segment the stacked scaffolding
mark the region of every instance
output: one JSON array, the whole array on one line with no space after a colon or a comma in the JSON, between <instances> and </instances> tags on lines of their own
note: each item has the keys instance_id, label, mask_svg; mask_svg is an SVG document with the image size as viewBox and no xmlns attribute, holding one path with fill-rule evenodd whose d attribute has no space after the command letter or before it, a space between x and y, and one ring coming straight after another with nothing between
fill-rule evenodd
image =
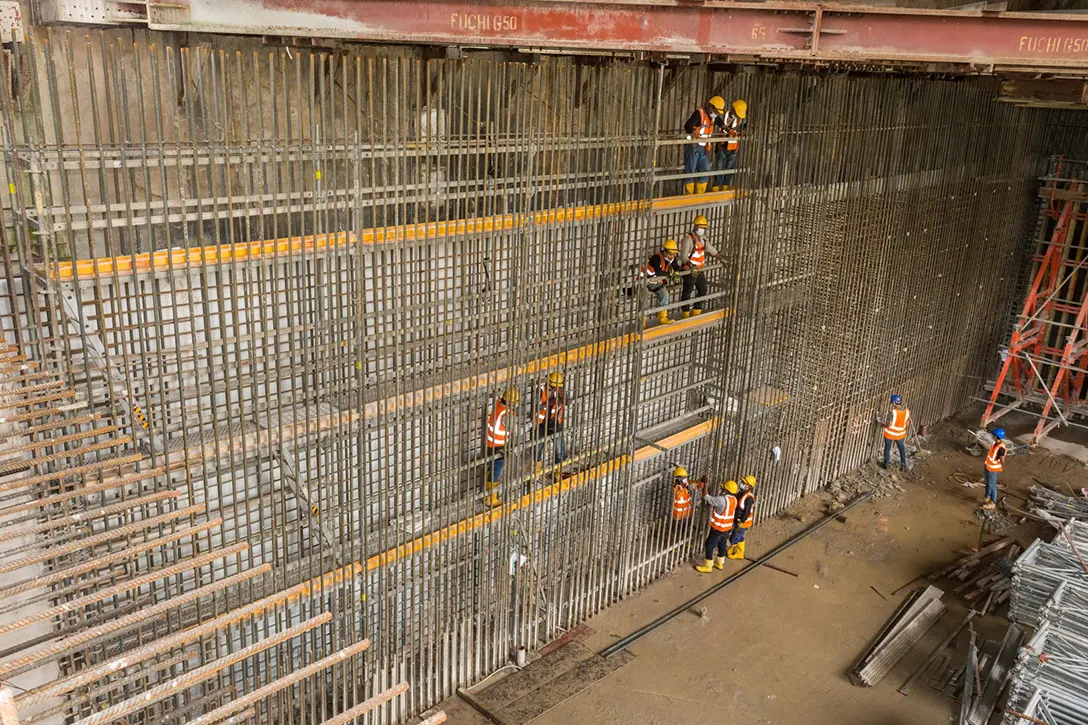
<instances>
[{"instance_id":1,"label":"stacked scaffolding","mask_svg":"<svg viewBox=\"0 0 1088 725\"><path fill-rule=\"evenodd\" d=\"M1012 299L1001 264L1019 257L1038 168L1040 117L992 101L970 85L919 80L735 74L621 62L424 60L412 52L273 48L230 37L191 48L154 33L121 36L96 32L32 34L12 52L19 82L2 99L8 228L5 334L120 435L131 475L150 477L191 527L223 520L199 534L200 553L238 549L203 566L193 584L223 587L215 605L137 627L139 642L153 643L272 598L243 628L250 635L282 633L329 612L332 620L298 636L299 647L270 649L216 671L215 688L184 703L192 715L215 713L217 692L252 693L368 639L370 650L331 675L311 674L256 704L256 718L318 724L407 680L385 715L403 720L500 667L515 647L534 648L685 561L704 536L702 519L671 520L668 470L681 462L712 482L750 472L759 477L761 519L862 462L880 433L870 420L892 388L902 393L922 423L946 416L976 393ZM701 316L643 330L634 272L664 240L685 233L695 213L705 213L726 262L708 271L712 296ZM677 198L682 120L712 92L747 99L752 116L734 192ZM566 460L535 475L535 442L524 430L539 383L552 370L564 371L570 396ZM523 391L498 509L482 507L483 423L491 398L510 384ZM155 682L121 670L135 685L53 703L75 718L120 705ZM226 637L162 666L162 677L181 678L253 643ZM95 673L124 642L115 637L57 655L66 674ZM117 471L66 468L56 459L44 463L66 489L99 486ZM39 605L87 612L77 593L50 584ZM58 570L95 552L62 552L42 538L42 563ZM146 710L133 717L169 723L175 710ZM57 492L31 482L26 493L44 501ZM64 423L57 435L75 435L82 424Z\"/></svg>"}]
</instances>

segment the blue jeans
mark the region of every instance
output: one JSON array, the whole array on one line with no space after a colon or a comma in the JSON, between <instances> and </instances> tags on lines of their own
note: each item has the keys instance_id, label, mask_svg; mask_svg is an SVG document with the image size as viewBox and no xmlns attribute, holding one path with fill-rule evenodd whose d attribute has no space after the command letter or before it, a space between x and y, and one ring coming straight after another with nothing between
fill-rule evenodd
<instances>
[{"instance_id":1,"label":"blue jeans","mask_svg":"<svg viewBox=\"0 0 1088 725\"><path fill-rule=\"evenodd\" d=\"M904 440L901 439L894 442L897 445L900 459L901 467L904 471L907 467L907 455ZM884 442L883 465L887 468L890 464L890 452L893 441L885 437Z\"/></svg>"},{"instance_id":2,"label":"blue jeans","mask_svg":"<svg viewBox=\"0 0 1088 725\"><path fill-rule=\"evenodd\" d=\"M645 308L665 306L670 303L670 296L667 287L662 283L657 289L647 286L644 288L639 288L645 290L642 303ZM656 300L656 304L653 304L653 300Z\"/></svg>"},{"instance_id":3,"label":"blue jeans","mask_svg":"<svg viewBox=\"0 0 1088 725\"><path fill-rule=\"evenodd\" d=\"M502 449L494 449L488 453L493 456L489 463L486 481L488 483L494 483L498 482L502 475L504 468L504 453Z\"/></svg>"},{"instance_id":4,"label":"blue jeans","mask_svg":"<svg viewBox=\"0 0 1088 725\"><path fill-rule=\"evenodd\" d=\"M737 151L718 150L716 157L716 170L721 171L727 171L736 169ZM714 185L719 186L730 185L735 174L719 174L715 176Z\"/></svg>"},{"instance_id":5,"label":"blue jeans","mask_svg":"<svg viewBox=\"0 0 1088 725\"><path fill-rule=\"evenodd\" d=\"M707 148L696 144L692 144L685 147L684 158L684 173L687 174L698 172L709 172L710 168L710 158ZM704 175L696 178L686 178L683 180L685 184L696 182L701 183L708 183L708 177Z\"/></svg>"},{"instance_id":6,"label":"blue jeans","mask_svg":"<svg viewBox=\"0 0 1088 725\"><path fill-rule=\"evenodd\" d=\"M986 470L985 473L985 492L986 498L995 503L997 502L998 486L998 472Z\"/></svg>"},{"instance_id":7,"label":"blue jeans","mask_svg":"<svg viewBox=\"0 0 1088 725\"><path fill-rule=\"evenodd\" d=\"M729 539L729 543L731 546L742 542L745 538L746 529L742 527L738 527L732 531Z\"/></svg>"},{"instance_id":8,"label":"blue jeans","mask_svg":"<svg viewBox=\"0 0 1088 725\"><path fill-rule=\"evenodd\" d=\"M537 430L537 436L540 440L535 450L535 461L542 461L543 459L546 444L550 441L553 447L554 457L554 464L562 463L566 457L566 451L565 440L563 432L559 431L548 433L542 424Z\"/></svg>"},{"instance_id":9,"label":"blue jeans","mask_svg":"<svg viewBox=\"0 0 1088 725\"><path fill-rule=\"evenodd\" d=\"M726 556L728 546L727 542L731 532L725 532L710 528L708 536L705 546L705 559L710 560L717 556L722 557Z\"/></svg>"}]
</instances>

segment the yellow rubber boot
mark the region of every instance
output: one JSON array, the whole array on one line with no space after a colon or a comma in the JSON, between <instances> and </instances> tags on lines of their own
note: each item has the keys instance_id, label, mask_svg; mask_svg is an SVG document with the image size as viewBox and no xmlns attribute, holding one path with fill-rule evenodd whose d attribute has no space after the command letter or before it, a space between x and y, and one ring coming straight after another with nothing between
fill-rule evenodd
<instances>
[{"instance_id":1,"label":"yellow rubber boot","mask_svg":"<svg viewBox=\"0 0 1088 725\"><path fill-rule=\"evenodd\" d=\"M737 544L730 546L727 552L727 557L731 559L744 559L744 542L740 542Z\"/></svg>"},{"instance_id":2,"label":"yellow rubber boot","mask_svg":"<svg viewBox=\"0 0 1088 725\"><path fill-rule=\"evenodd\" d=\"M697 316L702 314L703 310L700 308L694 308L692 311L692 317Z\"/></svg>"},{"instance_id":3,"label":"yellow rubber boot","mask_svg":"<svg viewBox=\"0 0 1088 725\"><path fill-rule=\"evenodd\" d=\"M718 192L722 190L722 186L716 185L711 187L711 191L714 192Z\"/></svg>"},{"instance_id":4,"label":"yellow rubber boot","mask_svg":"<svg viewBox=\"0 0 1088 725\"><path fill-rule=\"evenodd\" d=\"M695 193L695 185L694 181L689 183L685 183L684 188L685 194L691 195Z\"/></svg>"},{"instance_id":5,"label":"yellow rubber boot","mask_svg":"<svg viewBox=\"0 0 1088 725\"><path fill-rule=\"evenodd\" d=\"M486 505L493 508L501 506L502 504L501 500L497 494L493 491L488 494L485 500Z\"/></svg>"},{"instance_id":6,"label":"yellow rubber boot","mask_svg":"<svg viewBox=\"0 0 1088 725\"><path fill-rule=\"evenodd\" d=\"M687 319L691 314L691 312L687 311L683 311L682 316L683 318Z\"/></svg>"},{"instance_id":7,"label":"yellow rubber boot","mask_svg":"<svg viewBox=\"0 0 1088 725\"><path fill-rule=\"evenodd\" d=\"M712 573L714 569L713 565L713 561L709 559L705 559L703 564L700 567L699 565L695 566L695 570L701 573Z\"/></svg>"},{"instance_id":8,"label":"yellow rubber boot","mask_svg":"<svg viewBox=\"0 0 1088 725\"><path fill-rule=\"evenodd\" d=\"M708 186L707 182L696 182L696 193L701 194L706 193L707 187Z\"/></svg>"},{"instance_id":9,"label":"yellow rubber boot","mask_svg":"<svg viewBox=\"0 0 1088 725\"><path fill-rule=\"evenodd\" d=\"M535 464L535 471L537 475L543 474L544 465L542 461L537 461Z\"/></svg>"},{"instance_id":10,"label":"yellow rubber boot","mask_svg":"<svg viewBox=\"0 0 1088 725\"><path fill-rule=\"evenodd\" d=\"M724 569L725 561L726 561L725 557L718 557L716 556L713 561L714 568L720 570Z\"/></svg>"},{"instance_id":11,"label":"yellow rubber boot","mask_svg":"<svg viewBox=\"0 0 1088 725\"><path fill-rule=\"evenodd\" d=\"M670 324L672 321L669 319L667 311L662 310L658 313L657 317L659 324L664 325Z\"/></svg>"}]
</instances>

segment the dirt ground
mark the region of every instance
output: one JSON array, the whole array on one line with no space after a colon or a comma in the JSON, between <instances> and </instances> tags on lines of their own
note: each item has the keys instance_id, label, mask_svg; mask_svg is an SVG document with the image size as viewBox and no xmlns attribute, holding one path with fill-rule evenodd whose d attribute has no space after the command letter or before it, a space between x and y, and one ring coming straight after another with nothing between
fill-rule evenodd
<instances>
[{"instance_id":1,"label":"dirt ground","mask_svg":"<svg viewBox=\"0 0 1088 725\"><path fill-rule=\"evenodd\" d=\"M967 609L963 600L949 591L943 599L949 610L924 639L874 688L854 687L844 674L912 588L889 594L912 579L954 560L959 550L978 545L980 528L973 512L982 495L981 487L966 488L948 478L959 470L982 479L982 460L964 451L962 432L979 418L973 409L956 420L937 426L923 446L930 453L908 475L894 474L886 496L868 501L777 557L773 563L798 577L767 569L756 571L702 603L703 613L689 611L631 646L636 660L535 720L533 725L568 725L575 723L702 724L725 720L734 725L812 723L904 725L951 722L959 704L920 681L908 697L895 691L935 645L958 625ZM731 561L724 572L701 576L690 567L681 568L587 622L595 632L584 644L597 651L701 592L740 567ZM1042 449L1010 458L1001 480L1016 507L1031 484L1042 482L1062 491L1068 485L1088 486L1088 468L1067 455ZM835 500L823 491L803 499L777 517L753 529L747 554L752 559L824 515ZM483 725L487 721L461 701L452 699L442 704L453 725ZM975 624L980 634L999 639L1005 630L1007 603ZM1015 522L1008 532L1025 545L1044 531L1035 524ZM1030 432L1035 420L1011 414L1001 421L1012 436ZM1060 432L1057 437L1072 444L1088 444L1088 434Z\"/></svg>"}]
</instances>

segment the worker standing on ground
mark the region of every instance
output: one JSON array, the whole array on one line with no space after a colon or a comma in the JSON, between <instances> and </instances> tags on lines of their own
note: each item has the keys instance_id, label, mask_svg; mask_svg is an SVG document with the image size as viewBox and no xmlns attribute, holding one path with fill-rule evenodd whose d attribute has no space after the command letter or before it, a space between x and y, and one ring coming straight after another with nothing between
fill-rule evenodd
<instances>
[{"instance_id":1,"label":"worker standing on ground","mask_svg":"<svg viewBox=\"0 0 1088 725\"><path fill-rule=\"evenodd\" d=\"M510 387L495 400L488 418L485 437L486 450L490 458L485 481L486 504L493 507L501 505L501 500L496 492L504 467L505 450L509 439L508 417L511 409L519 402L520 395L516 388Z\"/></svg>"},{"instance_id":2,"label":"worker standing on ground","mask_svg":"<svg viewBox=\"0 0 1088 725\"><path fill-rule=\"evenodd\" d=\"M662 249L651 255L647 263L642 270L642 275L645 279L645 285L640 287L643 307L648 308L652 306L667 306L671 300L666 285L680 273L680 267L677 260L679 249L677 242L671 238L664 242ZM663 325L671 323L667 310L660 310L657 314L658 322ZM651 304L650 295L656 300L656 305Z\"/></svg>"},{"instance_id":3,"label":"worker standing on ground","mask_svg":"<svg viewBox=\"0 0 1088 725\"><path fill-rule=\"evenodd\" d=\"M684 156L684 174L690 174L701 172L709 172L711 163L710 150L711 138L715 133L724 134L723 117L725 110L725 100L720 96L714 96L703 106L696 109L686 122L684 128L688 138L696 141L686 146ZM685 178L684 188L686 194L705 193L708 185L708 176L704 175L694 178Z\"/></svg>"},{"instance_id":4,"label":"worker standing on ground","mask_svg":"<svg viewBox=\"0 0 1088 725\"><path fill-rule=\"evenodd\" d=\"M703 564L694 568L701 573L711 573L715 569L724 569L729 537L734 527L737 504L738 484L730 479L724 485L723 496L706 496L703 501L712 508L709 523L710 528L705 546L705 558Z\"/></svg>"},{"instance_id":5,"label":"worker standing on ground","mask_svg":"<svg viewBox=\"0 0 1088 725\"><path fill-rule=\"evenodd\" d=\"M536 467L538 475L543 469L543 459L546 445L550 441L553 448L555 464L560 464L566 459L566 449L563 429L565 418L565 411L568 401L566 394L563 388L564 380L563 374L557 371L550 374L539 390L537 411L535 421L537 427L536 434L538 441L535 453Z\"/></svg>"},{"instance_id":6,"label":"worker standing on ground","mask_svg":"<svg viewBox=\"0 0 1088 725\"><path fill-rule=\"evenodd\" d=\"M756 478L750 474L743 477L739 485L740 492L733 529L729 538L729 547L727 551L727 557L731 559L745 559L745 539L746 531L753 525L754 519L755 496L754 491L756 484Z\"/></svg>"},{"instance_id":7,"label":"worker standing on ground","mask_svg":"<svg viewBox=\"0 0 1088 725\"><path fill-rule=\"evenodd\" d=\"M890 399L891 408L884 422L883 437L884 437L883 468L887 469L890 464L890 456L891 446L893 442L897 445L900 459L901 469L905 471L909 468L905 442L910 424L911 411L903 406L901 395L893 394Z\"/></svg>"},{"instance_id":8,"label":"worker standing on ground","mask_svg":"<svg viewBox=\"0 0 1088 725\"><path fill-rule=\"evenodd\" d=\"M686 301L694 297L704 297L709 293L704 269L708 256L720 260L721 256L716 248L705 238L709 224L705 215L698 215L694 220L692 230L685 235L679 247L678 258L679 267L684 271L681 301ZM697 302L682 308L682 314L684 318L702 313L702 306Z\"/></svg>"},{"instance_id":9,"label":"worker standing on ground","mask_svg":"<svg viewBox=\"0 0 1088 725\"><path fill-rule=\"evenodd\" d=\"M731 104L731 108L724 113L721 122L727 140L716 144L716 160L715 167L717 171L732 171L736 168L739 143L738 138L742 129L746 126L746 115L747 105L744 100L737 99ZM725 191L729 189L734 174L719 173L715 177L712 191Z\"/></svg>"},{"instance_id":10,"label":"worker standing on ground","mask_svg":"<svg viewBox=\"0 0 1088 725\"><path fill-rule=\"evenodd\" d=\"M1002 428L994 428L993 435L995 439L988 452L985 461L985 500L979 507L984 510L993 510L996 506L998 491L998 474L1003 471L1003 462L1007 454L1006 432Z\"/></svg>"}]
</instances>

